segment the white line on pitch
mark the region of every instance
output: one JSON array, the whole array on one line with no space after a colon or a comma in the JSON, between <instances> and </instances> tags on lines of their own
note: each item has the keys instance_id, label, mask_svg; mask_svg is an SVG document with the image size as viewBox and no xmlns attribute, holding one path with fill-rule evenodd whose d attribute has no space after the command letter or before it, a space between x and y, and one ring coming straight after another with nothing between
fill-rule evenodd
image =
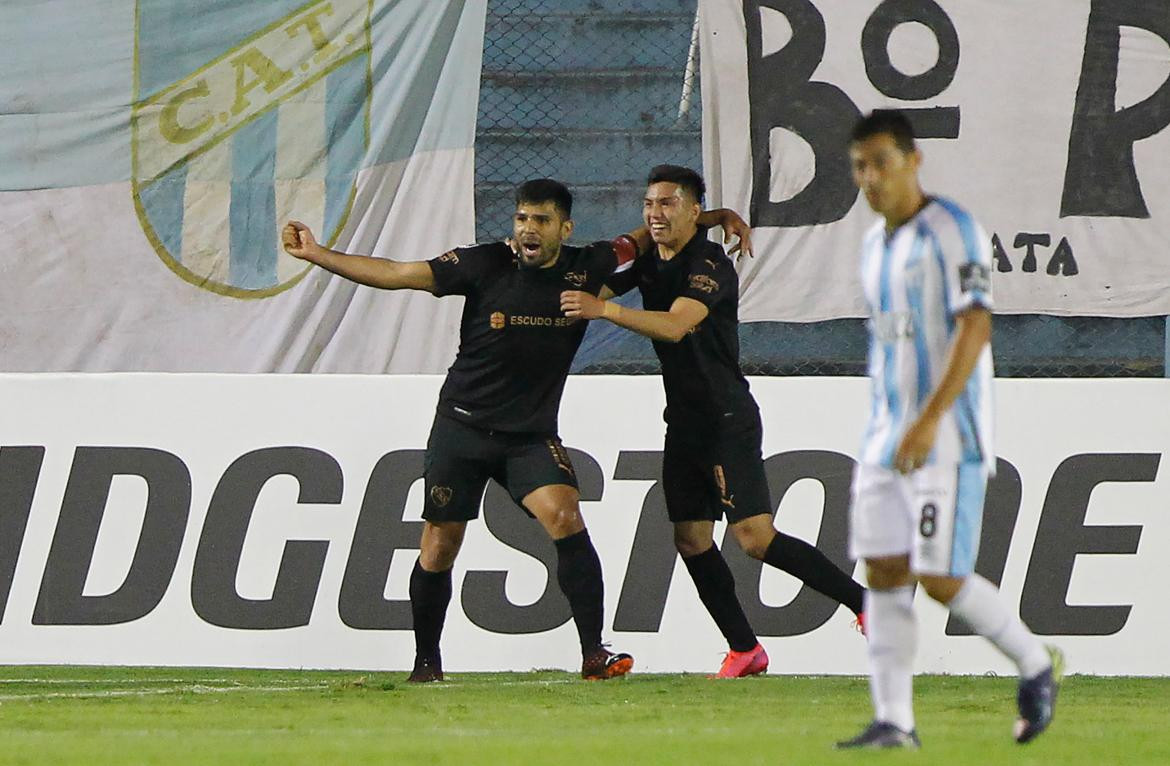
<instances>
[{"instance_id":1,"label":"white line on pitch","mask_svg":"<svg viewBox=\"0 0 1170 766\"><path fill-rule=\"evenodd\" d=\"M437 683L418 684L419 687L442 689L451 689L481 686L485 687L504 686L508 687L519 686L547 686L569 684L585 684L590 683L579 679L560 679L517 681L494 681L490 680L474 681L462 681L455 678L450 681Z\"/></svg>"},{"instance_id":2,"label":"white line on pitch","mask_svg":"<svg viewBox=\"0 0 1170 766\"><path fill-rule=\"evenodd\" d=\"M328 690L330 685L272 686L246 686L214 687L195 684L187 686L182 686L158 689L114 690L79 692L53 692L45 693L0 695L0 702L4 702L66 698L75 699L147 696L185 693L208 694L257 691L262 692L276 692L318 690Z\"/></svg>"},{"instance_id":3,"label":"white line on pitch","mask_svg":"<svg viewBox=\"0 0 1170 766\"><path fill-rule=\"evenodd\" d=\"M156 683L192 683L194 679L166 678L123 678L119 679L83 678L68 679L52 678L0 678L0 684L61 684L133 684ZM208 679L197 679L201 683L238 683L232 679L222 678L212 678Z\"/></svg>"}]
</instances>

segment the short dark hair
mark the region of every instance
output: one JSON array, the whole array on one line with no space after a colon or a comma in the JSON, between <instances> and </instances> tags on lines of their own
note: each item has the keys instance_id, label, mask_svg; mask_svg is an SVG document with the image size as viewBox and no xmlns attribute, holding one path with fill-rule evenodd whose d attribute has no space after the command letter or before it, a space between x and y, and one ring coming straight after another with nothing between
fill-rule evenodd
<instances>
[{"instance_id":1,"label":"short dark hair","mask_svg":"<svg viewBox=\"0 0 1170 766\"><path fill-rule=\"evenodd\" d=\"M694 170L680 166L665 164L654 167L650 172L647 181L648 186L657 183L674 183L687 192L696 202L701 204L705 196L706 187L702 176Z\"/></svg>"},{"instance_id":2,"label":"short dark hair","mask_svg":"<svg viewBox=\"0 0 1170 766\"><path fill-rule=\"evenodd\" d=\"M854 126L851 135L851 142L858 142L880 134L886 134L891 136L900 150L906 153L914 151L916 147L914 130L911 121L903 111L894 109L876 109L858 120Z\"/></svg>"},{"instance_id":3,"label":"short dark hair","mask_svg":"<svg viewBox=\"0 0 1170 766\"><path fill-rule=\"evenodd\" d=\"M567 221L571 218L573 201L572 194L565 185L553 179L544 178L529 180L517 187L515 195L515 202L518 207L521 203L540 204L551 201Z\"/></svg>"}]
</instances>

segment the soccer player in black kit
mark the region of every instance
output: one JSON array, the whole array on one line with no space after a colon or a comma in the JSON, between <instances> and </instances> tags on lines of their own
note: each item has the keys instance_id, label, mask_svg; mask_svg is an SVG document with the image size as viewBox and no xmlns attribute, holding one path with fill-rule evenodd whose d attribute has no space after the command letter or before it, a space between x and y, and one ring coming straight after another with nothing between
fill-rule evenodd
<instances>
[{"instance_id":1,"label":"soccer player in black kit","mask_svg":"<svg viewBox=\"0 0 1170 766\"><path fill-rule=\"evenodd\" d=\"M409 586L417 654L410 682L441 681L440 636L452 591L451 570L463 539L467 522L476 517L488 478L495 479L527 513L538 521L553 540L558 554L557 580L570 605L582 647L582 678L597 680L625 675L634 665L631 655L612 652L602 645L603 589L601 565L580 513L576 474L557 434L557 413L570 365L588 323L562 315L558 296L568 287L596 294L610 275L630 267L640 245L650 246L645 230L581 248L562 244L572 231L570 191L556 181L541 178L518 186L511 242L458 248L428 261L402 262L336 252L319 245L308 228L294 220L285 226L281 236L285 251L360 284L386 289L419 289L441 296L462 294L466 298L461 321L459 351L443 385L424 460L425 504L420 556L412 572ZM731 211L714 211L703 218L730 228L747 226Z\"/></svg>"},{"instance_id":2,"label":"soccer player in black kit","mask_svg":"<svg viewBox=\"0 0 1170 766\"><path fill-rule=\"evenodd\" d=\"M706 187L697 172L668 164L652 169L644 202L644 221L657 248L638 258L626 272L612 276L600 298L589 292L570 290L563 294L560 302L566 318L602 318L650 338L661 364L666 399L663 486L676 546L704 604L730 645L717 677L733 679L766 671L769 661L737 599L732 575L713 539L714 522L725 514L738 543L748 554L786 572L851 609L863 624L863 588L812 545L777 531L763 465L761 415L739 366L738 319L738 275L722 247L708 240L699 216ZM627 308L604 298L636 288L642 292L644 310Z\"/></svg>"}]
</instances>

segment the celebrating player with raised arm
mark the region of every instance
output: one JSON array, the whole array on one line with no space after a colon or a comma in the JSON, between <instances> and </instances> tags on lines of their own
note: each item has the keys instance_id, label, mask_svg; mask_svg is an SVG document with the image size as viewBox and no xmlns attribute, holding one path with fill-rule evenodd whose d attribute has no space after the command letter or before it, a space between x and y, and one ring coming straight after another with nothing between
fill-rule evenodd
<instances>
[{"instance_id":1,"label":"celebrating player with raised arm","mask_svg":"<svg viewBox=\"0 0 1170 766\"><path fill-rule=\"evenodd\" d=\"M850 608L860 619L863 606L863 588L812 545L777 531L763 465L761 415L739 366L738 319L738 275L722 247L706 238L700 213L705 187L701 177L690 169L666 165L651 170L644 202L644 222L655 244L654 251L639 258L630 269L606 282L617 295L639 286L645 310L628 308L583 291L566 291L560 301L566 316L605 319L650 338L661 364L666 398L663 488L676 544L703 603L730 645L717 677L730 678L762 673L768 667L768 656L751 627L735 593L733 576L713 538L714 523L725 514L738 543L751 556L793 575L811 587Z\"/></svg>"},{"instance_id":2,"label":"celebrating player with raised arm","mask_svg":"<svg viewBox=\"0 0 1170 766\"><path fill-rule=\"evenodd\" d=\"M996 462L992 444L991 257L988 236L965 209L948 199L924 195L917 176L921 160L909 119L898 111L877 110L855 124L850 150L854 179L880 218L863 238L861 260L862 284L870 311L869 373L873 392L869 423L854 477L850 537L853 556L865 559L869 588L866 605L873 722L856 737L836 744L840 748L918 748L912 704L912 682L917 628L912 604L916 583L1013 661L1020 676L1015 740L1024 744L1039 735L1050 723L1063 661L1058 649L1047 650L1005 603L994 585L974 572L987 480Z\"/></svg>"},{"instance_id":3,"label":"celebrating player with raised arm","mask_svg":"<svg viewBox=\"0 0 1170 766\"><path fill-rule=\"evenodd\" d=\"M440 637L452 591L451 570L464 536L467 522L477 516L487 479L494 478L553 539L558 555L557 582L569 601L582 649L582 677L601 680L627 674L634 662L628 654L611 652L602 645L603 587L601 564L581 517L576 477L568 454L557 435L557 413L570 365L588 323L564 318L559 309L559 293L571 286L594 294L613 273L629 269L640 245L649 246L649 235L643 230L581 248L563 244L573 230L571 193L559 182L541 178L518 186L511 242L459 248L426 262L402 262L337 252L320 246L306 226L291 221L281 233L285 251L353 281L378 288L427 290L437 296L462 295L466 298L461 321L459 350L443 385L425 456L424 526L419 557L410 578L410 594L417 654L409 681L421 682L442 680ZM704 215L727 228L746 227L741 219L725 210Z\"/></svg>"}]
</instances>

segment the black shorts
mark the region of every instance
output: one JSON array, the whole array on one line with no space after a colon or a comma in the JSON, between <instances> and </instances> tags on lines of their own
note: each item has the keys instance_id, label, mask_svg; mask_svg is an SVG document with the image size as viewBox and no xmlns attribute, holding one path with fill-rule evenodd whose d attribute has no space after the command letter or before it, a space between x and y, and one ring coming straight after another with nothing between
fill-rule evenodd
<instances>
[{"instance_id":1,"label":"black shorts","mask_svg":"<svg viewBox=\"0 0 1170 766\"><path fill-rule=\"evenodd\" d=\"M762 455L762 429L758 417L739 428L730 428L714 433L691 428L667 426L663 462L663 484L668 516L671 522L694 521L717 521L725 514L729 522L734 523L755 515L773 513Z\"/></svg>"},{"instance_id":2,"label":"black shorts","mask_svg":"<svg viewBox=\"0 0 1170 766\"><path fill-rule=\"evenodd\" d=\"M567 452L556 434L510 433L480 429L439 413L433 423L424 460L425 497L423 519L434 522L471 520L477 518L487 479L494 479L507 490L515 502L522 507L523 498L540 487L551 485L567 485L577 488L576 476Z\"/></svg>"}]
</instances>

